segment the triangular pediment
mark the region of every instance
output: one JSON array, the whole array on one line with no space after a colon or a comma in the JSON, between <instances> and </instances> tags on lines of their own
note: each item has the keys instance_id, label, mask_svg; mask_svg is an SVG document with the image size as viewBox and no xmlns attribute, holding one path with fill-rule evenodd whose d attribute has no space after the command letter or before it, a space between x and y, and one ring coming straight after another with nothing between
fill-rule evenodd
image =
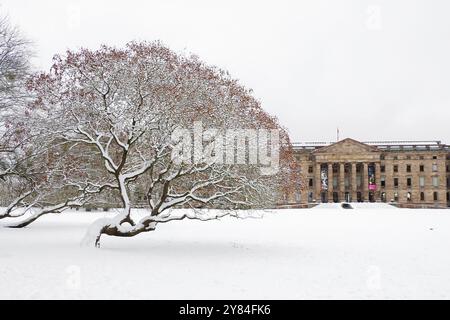
<instances>
[{"instance_id":1,"label":"triangular pediment","mask_svg":"<svg viewBox=\"0 0 450 320\"><path fill-rule=\"evenodd\" d=\"M350 138L347 138L332 144L325 147L320 148L314 151L315 154L357 154L366 153L381 152L378 148L360 142Z\"/></svg>"}]
</instances>

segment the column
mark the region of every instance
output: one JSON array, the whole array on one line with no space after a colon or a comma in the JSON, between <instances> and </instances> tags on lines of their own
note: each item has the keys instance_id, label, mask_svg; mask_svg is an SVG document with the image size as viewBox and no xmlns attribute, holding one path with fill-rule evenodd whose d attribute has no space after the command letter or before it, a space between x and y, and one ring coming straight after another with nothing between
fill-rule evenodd
<instances>
[{"instance_id":1,"label":"column","mask_svg":"<svg viewBox=\"0 0 450 320\"><path fill-rule=\"evenodd\" d=\"M362 174L363 180L363 198L364 202L368 202L369 198L368 193L368 165L367 163L363 163L363 170Z\"/></svg>"},{"instance_id":2,"label":"column","mask_svg":"<svg viewBox=\"0 0 450 320\"><path fill-rule=\"evenodd\" d=\"M352 171L351 176L352 180L351 182L352 198L352 202L356 202L357 200L357 163L352 163Z\"/></svg>"},{"instance_id":3,"label":"column","mask_svg":"<svg viewBox=\"0 0 450 320\"><path fill-rule=\"evenodd\" d=\"M321 189L321 184L320 171L321 165L320 163L316 163L315 167L314 180L314 200L315 198L316 202L320 202L321 201L321 197L320 193Z\"/></svg>"},{"instance_id":4,"label":"column","mask_svg":"<svg viewBox=\"0 0 450 320\"><path fill-rule=\"evenodd\" d=\"M328 202L333 202L333 167L333 163L328 163Z\"/></svg>"},{"instance_id":5,"label":"column","mask_svg":"<svg viewBox=\"0 0 450 320\"><path fill-rule=\"evenodd\" d=\"M345 163L339 163L339 169L340 167L339 174L339 201L345 201Z\"/></svg>"},{"instance_id":6,"label":"column","mask_svg":"<svg viewBox=\"0 0 450 320\"><path fill-rule=\"evenodd\" d=\"M385 166L386 178L385 182L386 186L385 187L386 197L386 201L389 202L394 198L393 176L393 170L392 163L388 161L386 163L385 161Z\"/></svg>"},{"instance_id":7,"label":"column","mask_svg":"<svg viewBox=\"0 0 450 320\"><path fill-rule=\"evenodd\" d=\"M375 180L377 187L376 191L374 194L376 203L377 202L381 202L381 190L380 192L381 184L380 186L381 180L380 163L375 163Z\"/></svg>"}]
</instances>

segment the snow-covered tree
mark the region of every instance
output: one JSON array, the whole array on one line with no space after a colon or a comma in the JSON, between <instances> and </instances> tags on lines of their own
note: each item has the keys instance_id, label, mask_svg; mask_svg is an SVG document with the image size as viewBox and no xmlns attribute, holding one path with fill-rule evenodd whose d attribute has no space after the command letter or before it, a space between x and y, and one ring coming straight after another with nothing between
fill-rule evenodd
<instances>
[{"instance_id":1,"label":"snow-covered tree","mask_svg":"<svg viewBox=\"0 0 450 320\"><path fill-rule=\"evenodd\" d=\"M97 51L82 49L76 52L69 51L63 56L55 56L51 72L35 75L28 86L36 98L30 106L29 115L52 140L81 150L90 157L79 171L86 176L85 185L94 187L93 194L107 188L117 190L123 207L115 217L100 219L89 228L84 241L98 246L102 235L127 237L154 230L157 224L185 218L207 220L232 213L232 209L273 206L280 192L289 185L292 161L289 138L276 119L268 115L246 89L224 71L206 65L195 56L187 57L176 54L158 42L132 42L122 49L103 46ZM254 157L255 142L268 142L269 150L258 154L259 158L275 155L277 175L261 174L261 168L249 159ZM132 215L133 193L138 188L145 191L148 214L139 218ZM220 207L225 210L204 212L195 210L175 211L170 209L181 207ZM241 144L230 133L250 131L261 134L246 136ZM187 132L200 122L207 131L196 137ZM225 157L221 150L230 148L237 151L237 164L234 155ZM265 130L278 133L279 143L274 136L268 137ZM191 151L188 143L193 141L195 145ZM203 148L204 140L208 140L208 146ZM77 190L84 191L83 185L79 185ZM70 179L62 179L64 186Z\"/></svg>"}]
</instances>

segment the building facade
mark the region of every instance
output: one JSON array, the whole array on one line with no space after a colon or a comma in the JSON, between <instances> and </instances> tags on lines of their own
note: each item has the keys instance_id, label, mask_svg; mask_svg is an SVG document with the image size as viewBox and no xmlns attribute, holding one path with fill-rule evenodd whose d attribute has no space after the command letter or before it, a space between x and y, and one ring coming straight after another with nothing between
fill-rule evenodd
<instances>
[{"instance_id":1,"label":"building facade","mask_svg":"<svg viewBox=\"0 0 450 320\"><path fill-rule=\"evenodd\" d=\"M284 200L284 206L306 207L315 203L334 202L392 202L401 207L434 207L441 208L450 206L450 147L437 141L361 142L349 138L333 143L300 143L294 144L295 157L303 180L303 185L296 190L295 194L285 195Z\"/></svg>"}]
</instances>

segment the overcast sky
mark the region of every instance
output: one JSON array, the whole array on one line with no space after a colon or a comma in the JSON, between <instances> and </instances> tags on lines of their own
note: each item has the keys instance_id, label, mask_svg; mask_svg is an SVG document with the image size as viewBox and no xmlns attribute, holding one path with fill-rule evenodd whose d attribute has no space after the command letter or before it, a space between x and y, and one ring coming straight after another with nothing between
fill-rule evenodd
<instances>
[{"instance_id":1,"label":"overcast sky","mask_svg":"<svg viewBox=\"0 0 450 320\"><path fill-rule=\"evenodd\" d=\"M358 140L437 139L450 144L450 0L371 0L248 1L240 0L215 1L211 0L130 0L122 1L102 0L70 1L0 0L0 11L10 17L35 44L36 57L34 61L36 68L48 70L53 54L82 46L94 48L103 43L120 46L131 40L161 40L175 51L198 54L202 60L227 70L244 85L252 89L267 111L277 116L295 141L335 141L336 127L340 128L341 137L351 137Z\"/></svg>"}]
</instances>

